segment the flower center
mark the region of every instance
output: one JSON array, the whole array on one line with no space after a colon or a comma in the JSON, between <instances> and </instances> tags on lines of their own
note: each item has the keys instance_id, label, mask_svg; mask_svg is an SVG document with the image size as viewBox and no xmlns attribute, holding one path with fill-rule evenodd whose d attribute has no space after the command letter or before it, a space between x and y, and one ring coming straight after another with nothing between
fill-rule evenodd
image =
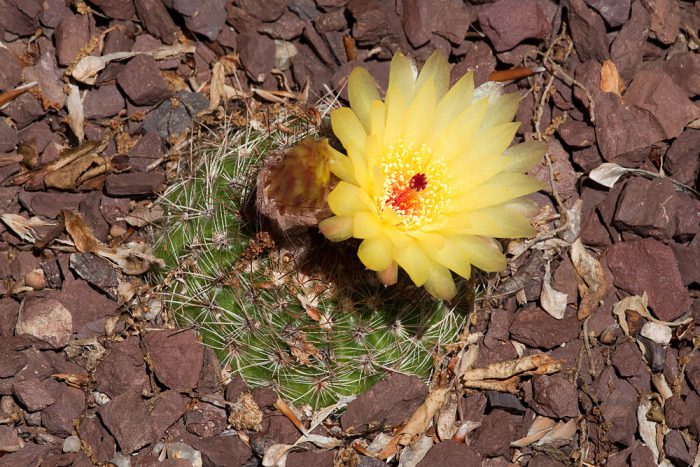
<instances>
[{"instance_id":1,"label":"flower center","mask_svg":"<svg viewBox=\"0 0 700 467\"><path fill-rule=\"evenodd\" d=\"M445 165L442 161L434 160L431 149L424 145L418 146L412 143L400 141L396 145L389 147L384 154L381 166L384 177L384 183L381 197L377 200L380 213L384 213L386 218L395 219L385 212L389 209L400 216L400 221L396 223L396 227L413 228L427 225L437 220L446 207L449 201L449 179Z\"/></svg>"}]
</instances>

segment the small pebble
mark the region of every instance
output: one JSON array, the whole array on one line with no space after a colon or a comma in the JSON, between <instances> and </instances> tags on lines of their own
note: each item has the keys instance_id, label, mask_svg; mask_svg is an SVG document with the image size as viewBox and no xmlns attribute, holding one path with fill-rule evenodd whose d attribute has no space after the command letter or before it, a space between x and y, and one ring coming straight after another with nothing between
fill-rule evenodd
<instances>
[{"instance_id":1,"label":"small pebble","mask_svg":"<svg viewBox=\"0 0 700 467\"><path fill-rule=\"evenodd\" d=\"M201 453L190 446L184 443L180 442L176 442L169 445L167 449L167 455L169 459L186 459L191 461L193 467L202 467Z\"/></svg>"},{"instance_id":2,"label":"small pebble","mask_svg":"<svg viewBox=\"0 0 700 467\"><path fill-rule=\"evenodd\" d=\"M113 464L117 467L131 467L131 460L129 456L124 454L118 451L110 461Z\"/></svg>"},{"instance_id":3,"label":"small pebble","mask_svg":"<svg viewBox=\"0 0 700 467\"><path fill-rule=\"evenodd\" d=\"M80 452L80 439L76 436L69 436L64 440L62 449L64 453L73 452Z\"/></svg>"},{"instance_id":4,"label":"small pebble","mask_svg":"<svg viewBox=\"0 0 700 467\"><path fill-rule=\"evenodd\" d=\"M110 402L110 397L105 394L94 390L93 395L96 404L102 406Z\"/></svg>"},{"instance_id":5,"label":"small pebble","mask_svg":"<svg viewBox=\"0 0 700 467\"><path fill-rule=\"evenodd\" d=\"M672 331L669 326L650 321L642 327L641 331L641 335L647 338L652 340L657 343L662 345L666 345L670 342L672 335Z\"/></svg>"}]
</instances>

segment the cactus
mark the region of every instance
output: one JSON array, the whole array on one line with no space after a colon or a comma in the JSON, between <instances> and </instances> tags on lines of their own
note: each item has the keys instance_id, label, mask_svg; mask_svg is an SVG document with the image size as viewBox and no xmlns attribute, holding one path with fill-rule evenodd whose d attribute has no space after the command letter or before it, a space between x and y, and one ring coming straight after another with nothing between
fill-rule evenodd
<instances>
[{"instance_id":1,"label":"cactus","mask_svg":"<svg viewBox=\"0 0 700 467\"><path fill-rule=\"evenodd\" d=\"M187 174L172 184L159 201L165 212L164 222L155 233L157 255L164 259L166 265L154 279L163 284L165 301L181 326L195 326L206 344L212 347L225 365L242 376L251 387L273 384L282 396L293 402L319 407L337 402L341 397L359 394L392 371L428 377L433 367L433 358L445 344L457 342L468 316L453 303L437 302L406 279L386 289L371 271L365 271L356 254L357 245L331 244L313 229L284 242L274 242L251 209L257 172L274 151L290 147L309 135L319 135L322 130L292 110L281 110L266 129L252 129L261 125L247 125L242 129L223 128L217 142L195 144Z\"/></svg>"}]
</instances>

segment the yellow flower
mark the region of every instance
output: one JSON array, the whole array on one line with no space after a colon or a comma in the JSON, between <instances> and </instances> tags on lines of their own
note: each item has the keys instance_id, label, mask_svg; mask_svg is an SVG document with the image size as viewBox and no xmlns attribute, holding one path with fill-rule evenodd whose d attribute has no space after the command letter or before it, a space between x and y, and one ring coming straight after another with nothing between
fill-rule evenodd
<instances>
[{"instance_id":1,"label":"yellow flower","mask_svg":"<svg viewBox=\"0 0 700 467\"><path fill-rule=\"evenodd\" d=\"M520 100L517 94L475 96L472 73L465 75L449 90L450 66L442 53L435 52L418 73L413 62L399 52L391 62L389 84L385 99L381 100L374 80L364 68L353 69L348 82L350 107L333 110L331 114L332 128L347 152L346 156L334 150L330 160L331 171L341 180L328 197L328 203L334 215L318 225L326 237L333 241L340 241L353 237L362 239L357 255L367 268L377 272L384 285L396 283L399 266L404 269L415 284L439 299L452 299L457 292L451 271L465 278L470 276L471 264L485 271L499 271L505 268L505 258L494 238L511 238L532 236L533 228L524 214L532 212L531 203L518 198L542 188L543 183L523 173L540 161L546 150L544 143L531 141L508 148L520 123L512 122Z\"/></svg>"}]
</instances>

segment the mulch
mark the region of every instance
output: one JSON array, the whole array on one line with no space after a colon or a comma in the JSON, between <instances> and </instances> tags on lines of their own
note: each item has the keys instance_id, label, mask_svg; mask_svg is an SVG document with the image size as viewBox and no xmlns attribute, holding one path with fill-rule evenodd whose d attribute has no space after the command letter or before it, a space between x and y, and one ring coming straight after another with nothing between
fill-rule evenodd
<instances>
[{"instance_id":1,"label":"mulch","mask_svg":"<svg viewBox=\"0 0 700 467\"><path fill-rule=\"evenodd\" d=\"M425 1L337 0L89 0L5 0L0 10L0 298L0 466L128 466L383 465L430 466L697 465L700 431L700 253L698 182L700 135L700 38L700 6L673 0L568 0ZM173 177L177 160L187 152L194 120L216 123L223 115L268 106L312 106L319 98L342 91L349 71L363 64L386 87L390 59L398 49L422 62L436 49L444 50L454 64L453 79L472 69L478 85L506 69L530 76L505 82L505 90L522 92L519 139L544 139L549 145L548 161L532 171L550 187L532 198L540 205L536 238L504 244L512 260L508 271L491 279L470 321L470 337L453 357L469 361L472 371L455 363L439 372L461 381L451 393L414 377L394 374L351 402L342 413L311 423L311 413L292 409L269 388L248 389L242 379L221 368L212 350L202 346L192 329L169 329L167 315L143 275L158 259L149 256L145 226L159 220L156 197ZM416 425L413 416L435 408L440 407L432 425ZM474 368L495 371L499 378L469 379ZM527 372L503 367L503 362L532 362ZM407 420L414 437L393 437ZM99 244L85 245L84 229L90 228Z\"/></svg>"}]
</instances>

